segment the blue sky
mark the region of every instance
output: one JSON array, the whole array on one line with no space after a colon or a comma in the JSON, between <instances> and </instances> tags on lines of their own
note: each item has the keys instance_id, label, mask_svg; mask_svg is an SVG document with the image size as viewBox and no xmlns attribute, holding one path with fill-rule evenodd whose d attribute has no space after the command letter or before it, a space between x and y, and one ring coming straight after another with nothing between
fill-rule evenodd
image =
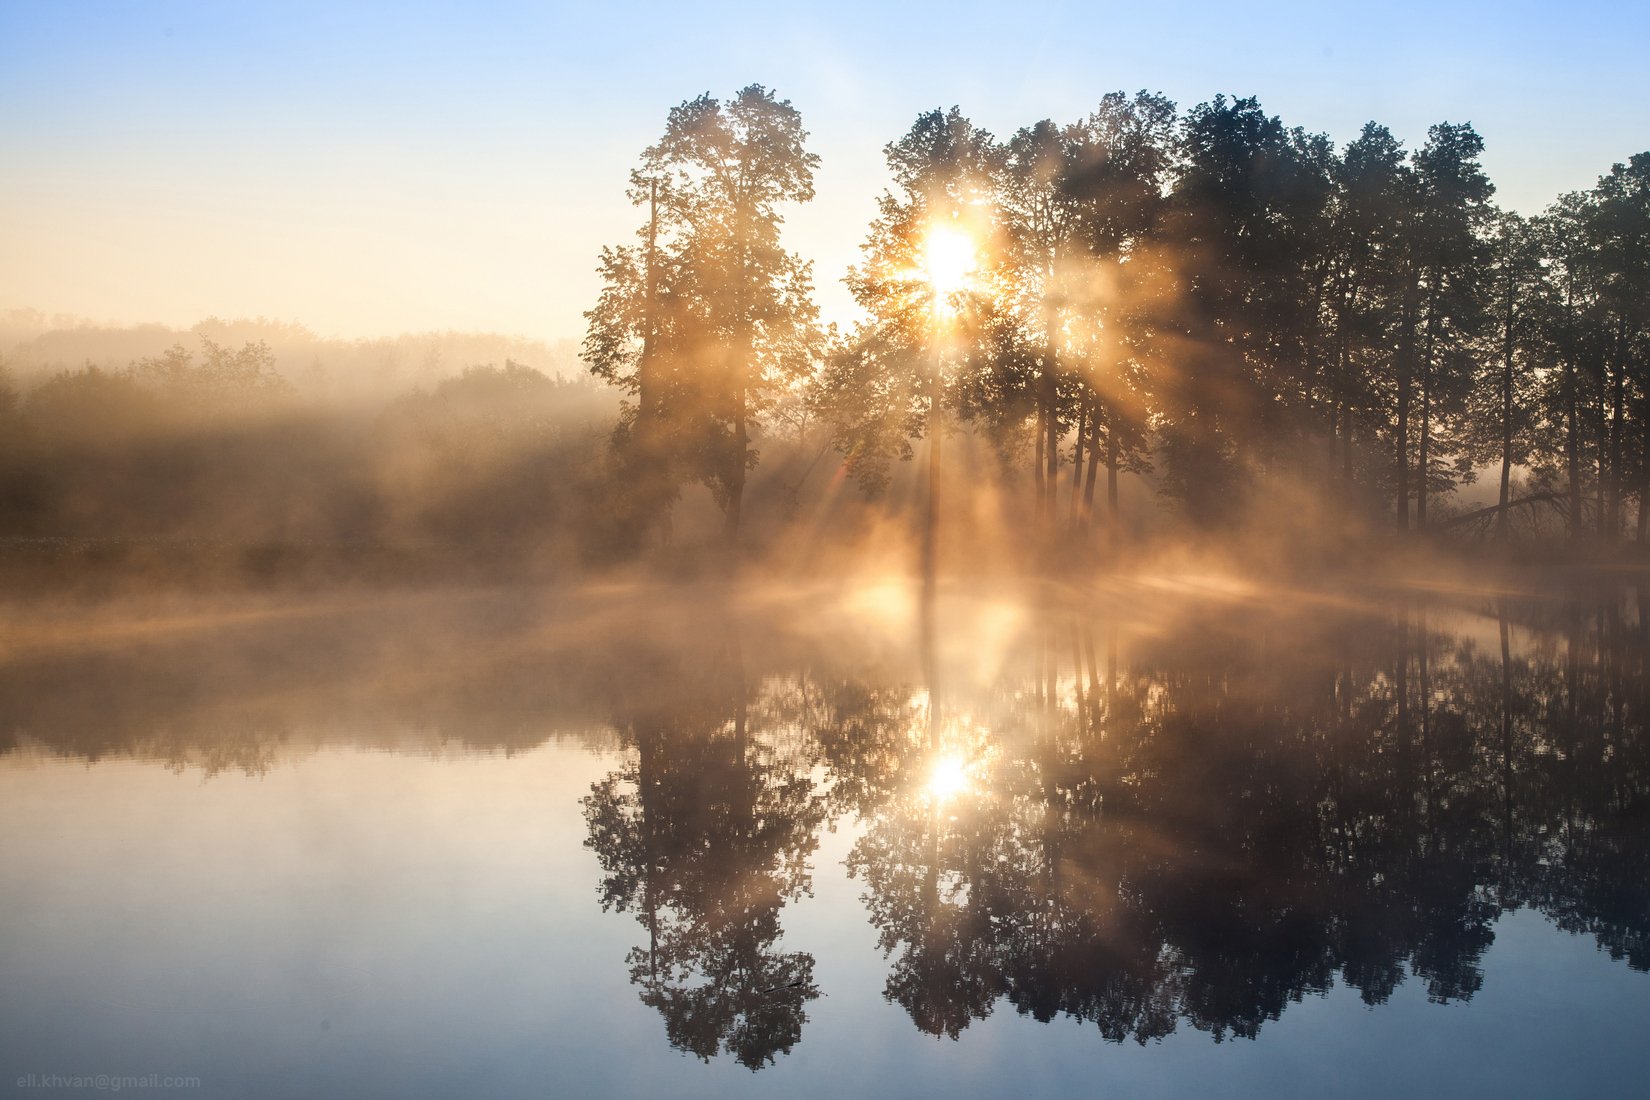
<instances>
[{"instance_id":1,"label":"blue sky","mask_svg":"<svg viewBox=\"0 0 1650 1100\"><path fill-rule=\"evenodd\" d=\"M209 314L281 317L345 337L432 328L489 329L550 338L577 337L597 286L593 268L600 245L626 240L638 221L623 195L626 175L675 102L762 82L798 106L822 161L815 203L790 216L791 245L816 260L821 303L834 316L848 306L838 280L855 253L883 181L881 151L922 109L954 104L1000 136L1044 117L1079 118L1109 89L1154 89L1187 107L1221 93L1258 96L1268 111L1344 144L1371 117L1416 146L1432 121L1472 121L1487 140L1485 162L1504 204L1530 213L1650 145L1650 4L1388 4L888 4L851 0L806 11L775 5L434 5L54 3L0 0L0 309L31 307L111 321L189 324Z\"/></svg>"}]
</instances>

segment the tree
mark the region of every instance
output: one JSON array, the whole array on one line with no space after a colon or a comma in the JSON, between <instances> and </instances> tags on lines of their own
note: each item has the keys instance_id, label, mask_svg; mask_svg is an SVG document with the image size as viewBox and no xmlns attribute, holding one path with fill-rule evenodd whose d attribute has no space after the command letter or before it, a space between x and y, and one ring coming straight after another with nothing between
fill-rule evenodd
<instances>
[{"instance_id":1,"label":"tree","mask_svg":"<svg viewBox=\"0 0 1650 1100\"><path fill-rule=\"evenodd\" d=\"M1139 455L1144 426L1129 368L1140 333L1142 288L1152 285L1156 258L1143 245L1161 217L1175 111L1170 101L1143 91L1132 98L1114 91L1084 120L1063 127L1047 120L1019 131L1006 145L1001 190L1010 275L1003 292L1036 354L1033 394L1038 511L1052 520L1057 512L1061 439L1074 432L1071 516L1077 523L1092 507L1095 469L1104 446L1110 483L1109 499L1115 514L1115 478L1121 464ZM1079 495L1085 449L1090 469L1086 491Z\"/></svg>"},{"instance_id":2,"label":"tree","mask_svg":"<svg viewBox=\"0 0 1650 1100\"><path fill-rule=\"evenodd\" d=\"M1642 542L1646 536L1645 498L1650 487L1650 379L1650 153L1640 153L1601 177L1593 193L1590 240L1596 272L1600 312L1598 319L1607 353L1607 381L1609 402L1607 504L1602 520L1608 540L1620 538L1623 500L1632 475L1627 440L1635 413L1640 444L1638 537Z\"/></svg>"},{"instance_id":3,"label":"tree","mask_svg":"<svg viewBox=\"0 0 1650 1100\"><path fill-rule=\"evenodd\" d=\"M603 248L598 267L605 284L595 307L585 314L589 324L581 353L593 374L625 389L635 400L623 402L613 441L618 462L617 479L625 490L614 500L620 526L629 528L632 539L655 522L668 523L668 510L679 493L681 432L672 432L673 421L680 420L680 391L687 385L693 333L692 319L680 311L687 297L674 291L687 285L678 254L661 247L661 180L633 171L628 195L634 204L647 203L649 219L639 233L645 245Z\"/></svg>"},{"instance_id":4,"label":"tree","mask_svg":"<svg viewBox=\"0 0 1650 1100\"><path fill-rule=\"evenodd\" d=\"M1361 430L1371 443L1387 427L1382 398L1401 296L1401 235L1404 204L1410 183L1404 148L1387 128L1370 121L1333 165L1334 190L1328 232L1331 254L1324 320L1328 345L1323 362L1321 387L1329 418L1327 435L1331 478L1335 472L1338 451L1340 480L1350 484L1354 477L1357 433Z\"/></svg>"},{"instance_id":5,"label":"tree","mask_svg":"<svg viewBox=\"0 0 1650 1100\"><path fill-rule=\"evenodd\" d=\"M1475 384L1468 404L1467 435L1468 455L1476 460L1500 463L1497 533L1504 540L1508 535L1511 468L1528 461L1531 450L1530 432L1533 388L1538 376L1528 363L1538 355L1531 317L1540 315L1539 297L1544 289L1539 240L1528 222L1513 212L1500 212L1494 217L1489 268L1489 305L1495 317L1494 329L1482 350Z\"/></svg>"},{"instance_id":6,"label":"tree","mask_svg":"<svg viewBox=\"0 0 1650 1100\"><path fill-rule=\"evenodd\" d=\"M977 243L983 267L973 277L974 288L990 283L996 250L988 246L997 233L994 200L1002 153L990 133L979 129L956 108L922 113L907 134L884 148L895 186L878 198L878 212L863 246L864 260L846 278L855 300L870 316L836 346L816 389L816 401L849 468L862 484L876 491L886 484L891 461L912 457L911 440L937 432L932 419L943 404L956 402L957 363L976 356L981 334L1001 325L1005 319L989 295L958 286L940 295L924 276L925 252L931 232L939 225ZM959 351L950 371L939 370L940 353L949 344Z\"/></svg>"},{"instance_id":7,"label":"tree","mask_svg":"<svg viewBox=\"0 0 1650 1100\"><path fill-rule=\"evenodd\" d=\"M1076 245L1064 273L1064 294L1072 315L1066 324L1077 410L1072 493L1074 517L1086 525L1092 515L1097 468L1103 462L1107 471L1108 522L1118 523L1118 474L1123 470L1142 472L1151 469L1146 455L1150 411L1146 393L1147 360L1162 350L1156 346L1173 281L1167 254L1155 245L1167 208L1165 192L1174 158L1175 105L1165 97L1141 91L1132 97L1110 92L1078 128L1080 140L1063 185L1078 201ZM1081 507L1076 506L1079 478L1083 481ZM1088 472L1081 471L1086 450Z\"/></svg>"},{"instance_id":8,"label":"tree","mask_svg":"<svg viewBox=\"0 0 1650 1100\"><path fill-rule=\"evenodd\" d=\"M1006 296L1037 351L1034 385L1036 457L1037 513L1052 522L1056 513L1060 439L1065 435L1060 406L1060 361L1072 255L1079 232L1079 199L1072 186L1075 162L1083 155L1084 136L1079 126L1060 127L1047 119L1016 133L1006 145L1001 190L1011 264Z\"/></svg>"},{"instance_id":9,"label":"tree","mask_svg":"<svg viewBox=\"0 0 1650 1100\"><path fill-rule=\"evenodd\" d=\"M1448 489L1454 479L1435 464L1434 430L1438 420L1458 410L1470 379L1470 357L1464 345L1476 334L1482 311L1477 275L1484 258L1483 229L1490 214L1489 200L1495 190L1477 161L1484 143L1470 124L1439 123L1430 128L1427 144L1413 156L1413 178L1405 225L1405 271L1397 354L1400 376L1398 427L1399 527L1408 529L1409 470L1415 461L1416 527L1425 529L1429 489ZM1420 426L1417 459L1410 455L1408 435L1411 387L1418 387Z\"/></svg>"},{"instance_id":10,"label":"tree","mask_svg":"<svg viewBox=\"0 0 1650 1100\"><path fill-rule=\"evenodd\" d=\"M1181 295L1176 326L1184 346L1153 380L1163 422L1168 488L1181 497L1194 521L1208 522L1231 517L1250 479L1270 467L1291 437L1312 381L1316 317L1314 305L1325 267L1321 253L1331 154L1326 138L1288 129L1252 99L1216 98L1191 110L1180 128L1180 170L1172 193L1166 234L1179 271Z\"/></svg>"},{"instance_id":11,"label":"tree","mask_svg":"<svg viewBox=\"0 0 1650 1100\"><path fill-rule=\"evenodd\" d=\"M1578 544L1587 533L1586 508L1591 506L1598 521L1593 530L1603 530L1604 472L1607 454L1604 410L1608 396L1606 328L1598 323L1603 311L1594 242L1594 195L1577 191L1561 196L1537 222L1550 289L1548 306L1542 319L1542 337L1554 367L1542 388L1542 411L1549 441L1562 440L1562 454L1550 443L1537 458L1545 476L1563 476L1570 541Z\"/></svg>"},{"instance_id":12,"label":"tree","mask_svg":"<svg viewBox=\"0 0 1650 1100\"><path fill-rule=\"evenodd\" d=\"M735 626L728 646L710 651L708 667L642 650L630 660L646 664L643 691L626 676L616 722L627 747L626 762L593 787L583 803L591 847L602 867L602 908L632 912L647 932L647 944L629 952L630 976L643 1002L661 1012L670 1044L707 1061L722 1051L756 1071L800 1041L807 1003L819 996L811 953L782 950L781 909L810 890L809 863L823 819L823 804L813 791L806 760L787 752L774 730L752 724L744 664Z\"/></svg>"},{"instance_id":13,"label":"tree","mask_svg":"<svg viewBox=\"0 0 1650 1100\"><path fill-rule=\"evenodd\" d=\"M643 246L604 250L600 267L606 286L589 319L584 355L593 372L631 390L637 400L632 412L641 454L650 463L667 440L670 460L707 485L725 511L725 531L731 541L739 535L746 474L759 457L751 445L751 426L778 391L802 378L812 367L821 340L811 295L811 266L779 244L785 204L811 200L817 156L807 151L798 111L760 85L750 85L725 103L705 94L671 110L662 139L643 153L641 168L632 176L631 199L650 206Z\"/></svg>"}]
</instances>

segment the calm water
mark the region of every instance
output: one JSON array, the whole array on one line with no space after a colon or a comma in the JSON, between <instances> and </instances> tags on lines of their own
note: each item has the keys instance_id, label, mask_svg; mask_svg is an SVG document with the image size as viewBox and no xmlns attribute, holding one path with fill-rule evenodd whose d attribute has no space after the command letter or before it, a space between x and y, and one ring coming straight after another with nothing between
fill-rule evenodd
<instances>
[{"instance_id":1,"label":"calm water","mask_svg":"<svg viewBox=\"0 0 1650 1100\"><path fill-rule=\"evenodd\" d=\"M1650 614L1635 588L1552 597L1455 594L1282 595L1211 578L1159 577L1120 582L1103 592L947 590L927 613L896 583L762 592L489 592L21 615L0 639L0 1088L35 1096L53 1075L198 1078L198 1087L121 1090L218 1096L951 1095L1646 1095L1650 1072Z\"/></svg>"}]
</instances>

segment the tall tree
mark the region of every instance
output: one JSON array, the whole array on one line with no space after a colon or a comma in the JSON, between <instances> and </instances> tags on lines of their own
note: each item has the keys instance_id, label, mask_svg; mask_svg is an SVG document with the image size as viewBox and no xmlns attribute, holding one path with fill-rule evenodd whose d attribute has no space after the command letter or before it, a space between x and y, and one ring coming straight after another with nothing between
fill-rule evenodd
<instances>
[{"instance_id":1,"label":"tall tree","mask_svg":"<svg viewBox=\"0 0 1650 1100\"><path fill-rule=\"evenodd\" d=\"M1640 153L1601 177L1593 194L1590 241L1599 297L1598 322L1606 352L1606 382L1608 390L1607 502L1602 520L1607 539L1620 538L1624 499L1629 493L1635 464L1639 477L1639 539L1644 540L1646 528L1644 500L1650 477L1650 427L1644 420L1650 398L1650 153ZM1630 434L1638 435L1638 463L1631 453Z\"/></svg>"},{"instance_id":2,"label":"tall tree","mask_svg":"<svg viewBox=\"0 0 1650 1100\"><path fill-rule=\"evenodd\" d=\"M1327 346L1323 357L1322 386L1329 421L1327 429L1330 476L1350 484L1355 474L1356 442L1362 438L1366 448L1387 426L1382 399L1400 296L1401 229L1405 198L1410 185L1404 149L1387 128L1370 121L1336 161L1332 169L1335 185L1327 236L1331 252L1327 293L1323 304Z\"/></svg>"},{"instance_id":3,"label":"tall tree","mask_svg":"<svg viewBox=\"0 0 1650 1100\"><path fill-rule=\"evenodd\" d=\"M1073 432L1071 514L1075 522L1092 508L1094 476L1103 448L1108 472L1108 498L1115 513L1117 472L1126 464L1139 465L1146 417L1138 399L1138 348L1146 299L1161 280L1160 258L1143 245L1161 220L1175 114L1172 102L1144 91L1132 97L1110 92L1087 119L1061 127L1047 120L1018 132L1007 145L1001 188L1011 273L1005 294L1038 357L1033 386L1039 510L1052 518L1057 511L1061 440ZM1085 452L1089 458L1088 485L1080 493Z\"/></svg>"},{"instance_id":4,"label":"tall tree","mask_svg":"<svg viewBox=\"0 0 1650 1100\"><path fill-rule=\"evenodd\" d=\"M654 417L667 426L688 469L708 485L724 510L726 534L736 540L741 524L746 473L758 460L752 445L752 425L778 392L809 373L821 341L811 286L811 266L779 243L786 205L812 200L817 156L807 151L799 112L761 85L750 85L725 103L705 94L671 110L662 139L646 151L632 182L631 200L650 205L644 245L604 252L602 270L607 287L592 314L584 354L595 372L625 385L638 395L636 415L644 426Z\"/></svg>"},{"instance_id":5,"label":"tall tree","mask_svg":"<svg viewBox=\"0 0 1650 1100\"><path fill-rule=\"evenodd\" d=\"M1168 488L1183 498L1191 518L1205 523L1232 517L1249 482L1271 466L1290 433L1310 379L1313 291L1323 272L1318 252L1329 193L1327 139L1287 128L1253 99L1217 98L1192 110L1181 124L1180 169L1171 199L1168 243L1175 251L1182 292L1179 307L1183 351L1159 373L1155 383L1163 419Z\"/></svg>"},{"instance_id":6,"label":"tall tree","mask_svg":"<svg viewBox=\"0 0 1650 1100\"><path fill-rule=\"evenodd\" d=\"M963 285L939 287L930 276L930 251L937 232L954 249L974 249L980 269L971 280L974 286L990 285L997 224L995 194L1002 157L995 139L954 108L923 113L904 136L884 147L894 186L878 199L878 212L863 246L864 259L846 278L852 295L868 315L838 347L820 380L817 399L853 474L872 489L885 485L892 460L912 456L911 440L935 433L934 417L950 398L958 362L979 355L980 334L1001 329L1002 319L990 296ZM947 349L955 351L942 372L940 360ZM952 262L969 263L969 257L952 256Z\"/></svg>"},{"instance_id":7,"label":"tall tree","mask_svg":"<svg viewBox=\"0 0 1650 1100\"><path fill-rule=\"evenodd\" d=\"M1408 470L1415 461L1416 527L1426 528L1429 490L1448 488L1454 479L1441 465L1433 434L1441 419L1459 408L1469 382L1471 358L1464 345L1476 334L1482 308L1477 277L1484 257L1484 233L1494 189L1478 161L1484 142L1470 124L1439 123L1430 128L1427 144L1413 156L1414 180L1406 226L1407 280L1402 297L1398 354L1403 380L1413 382L1419 406L1418 458L1412 459L1408 447L1408 407L1401 408L1399 416L1399 526L1408 526Z\"/></svg>"},{"instance_id":8,"label":"tall tree","mask_svg":"<svg viewBox=\"0 0 1650 1100\"><path fill-rule=\"evenodd\" d=\"M687 308L691 300L681 244L673 240L677 228L661 178L640 168L632 173L628 195L634 205L646 205L648 215L638 234L642 244L603 248L598 266L604 284L595 307L584 315L589 323L581 354L595 375L624 388L632 399L623 403L614 438L621 492L613 502L620 523L633 538L657 522L666 521L683 475L681 460L683 407L694 357L691 342L699 333Z\"/></svg>"},{"instance_id":9,"label":"tall tree","mask_svg":"<svg viewBox=\"0 0 1650 1100\"><path fill-rule=\"evenodd\" d=\"M1528 222L1513 212L1500 212L1495 216L1490 241L1488 305L1495 320L1480 351L1478 369L1468 409L1467 453L1475 460L1499 464L1497 534L1504 539L1508 536L1511 473L1513 466L1525 464L1531 454L1532 390L1538 374L1530 366L1539 354L1531 319L1540 315L1540 297L1544 288L1539 241Z\"/></svg>"},{"instance_id":10,"label":"tall tree","mask_svg":"<svg viewBox=\"0 0 1650 1100\"><path fill-rule=\"evenodd\" d=\"M1060 414L1060 355L1065 325L1064 277L1078 229L1078 202L1068 183L1083 142L1080 130L1045 120L1017 132L1006 144L1001 192L1012 265L1006 295L1038 353L1034 389L1035 413L1037 513L1052 521L1057 507L1059 442L1065 433Z\"/></svg>"},{"instance_id":11,"label":"tall tree","mask_svg":"<svg viewBox=\"0 0 1650 1100\"><path fill-rule=\"evenodd\" d=\"M1065 294L1075 315L1068 325L1077 404L1073 495L1086 452L1080 516L1085 524L1092 515L1097 471L1102 463L1107 470L1107 518L1114 530L1118 522L1118 477L1121 471L1146 472L1151 412L1147 396L1147 362L1165 352L1160 339L1173 286L1170 255L1157 245L1167 211L1166 190L1174 163L1175 104L1163 96L1142 91L1132 97L1110 92L1080 126L1082 139L1066 185L1079 200L1078 245L1065 278Z\"/></svg>"},{"instance_id":12,"label":"tall tree","mask_svg":"<svg viewBox=\"0 0 1650 1100\"><path fill-rule=\"evenodd\" d=\"M1595 321L1599 313L1596 272L1589 235L1592 195L1576 192L1561 196L1537 223L1550 285L1549 304L1543 315L1542 336L1554 367L1542 389L1542 412L1549 444L1537 458L1545 473L1553 477L1555 466L1561 466L1570 541L1578 544L1588 533L1586 509L1590 503L1601 516L1596 497L1589 499L1591 488L1602 494L1602 481L1595 476L1603 456L1602 422L1596 414L1606 393L1604 362L1607 355ZM1562 455L1555 453L1552 440L1562 440Z\"/></svg>"}]
</instances>

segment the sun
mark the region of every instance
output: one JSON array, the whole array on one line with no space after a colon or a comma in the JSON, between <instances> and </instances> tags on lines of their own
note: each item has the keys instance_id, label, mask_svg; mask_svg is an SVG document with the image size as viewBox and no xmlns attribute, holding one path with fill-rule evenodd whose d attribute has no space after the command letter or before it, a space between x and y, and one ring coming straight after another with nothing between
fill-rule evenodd
<instances>
[{"instance_id":1,"label":"sun","mask_svg":"<svg viewBox=\"0 0 1650 1100\"><path fill-rule=\"evenodd\" d=\"M955 312L954 296L967 289L978 266L977 248L972 236L956 226L942 223L930 226L925 236L922 249L922 272L933 293L936 312L946 315Z\"/></svg>"}]
</instances>

